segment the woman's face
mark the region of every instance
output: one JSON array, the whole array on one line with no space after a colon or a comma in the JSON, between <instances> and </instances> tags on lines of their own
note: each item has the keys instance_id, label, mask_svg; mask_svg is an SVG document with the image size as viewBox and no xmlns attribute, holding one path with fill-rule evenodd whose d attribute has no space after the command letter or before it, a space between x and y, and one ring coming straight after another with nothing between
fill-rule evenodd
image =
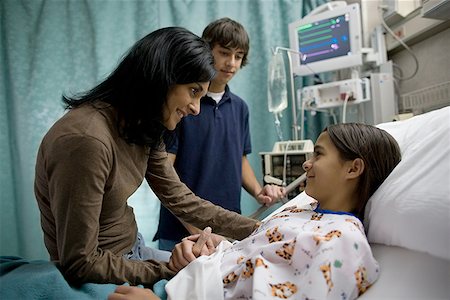
<instances>
[{"instance_id":1,"label":"woman's face","mask_svg":"<svg viewBox=\"0 0 450 300\"><path fill-rule=\"evenodd\" d=\"M327 203L329 204L334 195L339 193L339 189L345 184L346 163L341 159L338 151L332 142L327 132L320 133L320 135L315 145L313 158L310 159L303 164L303 168L307 173L307 182L305 191L310 196L319 201L322 208L326 209Z\"/></svg>"},{"instance_id":2,"label":"woman's face","mask_svg":"<svg viewBox=\"0 0 450 300\"><path fill-rule=\"evenodd\" d=\"M183 117L191 114L196 115L200 113L200 99L205 96L209 86L209 82L200 83L178 84L171 87L168 92L167 96L167 100L163 108L163 125L169 130L174 130Z\"/></svg>"}]
</instances>

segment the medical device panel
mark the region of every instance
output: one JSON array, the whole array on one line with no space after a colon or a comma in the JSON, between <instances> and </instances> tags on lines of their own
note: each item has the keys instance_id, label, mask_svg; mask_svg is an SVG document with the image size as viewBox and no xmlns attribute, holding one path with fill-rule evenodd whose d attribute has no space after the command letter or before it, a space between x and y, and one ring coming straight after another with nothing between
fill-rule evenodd
<instances>
[{"instance_id":1,"label":"medical device panel","mask_svg":"<svg viewBox=\"0 0 450 300\"><path fill-rule=\"evenodd\" d=\"M301 53L292 56L293 72L297 75L304 76L324 72L363 65L363 60L361 48L362 42L361 20L359 4L355 3L350 5L323 12L313 15L308 15L302 19L289 24L289 32L290 48Z\"/></svg>"},{"instance_id":2,"label":"medical device panel","mask_svg":"<svg viewBox=\"0 0 450 300\"><path fill-rule=\"evenodd\" d=\"M272 152L260 152L264 177L264 183L267 184L269 183L288 186L301 176L304 172L303 167L303 163L311 157L314 150L314 143L310 140L297 140L293 141L284 141L275 143ZM289 188L287 197L290 199L299 194L299 189ZM301 183L300 181L297 181L297 185Z\"/></svg>"},{"instance_id":3,"label":"medical device panel","mask_svg":"<svg viewBox=\"0 0 450 300\"><path fill-rule=\"evenodd\" d=\"M304 87L301 92L302 99L305 104L305 109L314 109L329 108L341 106L347 102L350 104L357 104L371 100L370 99L370 81L366 78L358 79L350 79L341 81L337 81L324 84Z\"/></svg>"}]
</instances>

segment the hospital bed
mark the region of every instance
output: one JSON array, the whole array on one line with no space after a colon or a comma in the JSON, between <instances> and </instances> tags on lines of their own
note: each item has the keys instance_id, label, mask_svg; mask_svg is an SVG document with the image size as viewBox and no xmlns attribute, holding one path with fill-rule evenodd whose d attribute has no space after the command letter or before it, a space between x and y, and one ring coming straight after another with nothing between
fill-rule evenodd
<instances>
[{"instance_id":1,"label":"hospital bed","mask_svg":"<svg viewBox=\"0 0 450 300\"><path fill-rule=\"evenodd\" d=\"M365 225L374 256L380 265L380 278L359 298L363 300L386 299L450 299L450 113L450 106L405 120L377 125L392 134L399 144L402 151L402 160L370 200L367 207ZM2 299L69 299L106 299L107 295L114 290L115 286L111 284L102 285L89 283L79 287L70 286L51 262L39 261L28 261L20 258L2 257L0 267L0 293ZM158 293L164 298L164 291L159 283ZM300 194L299 198L294 200L301 201L305 194Z\"/></svg>"},{"instance_id":2,"label":"hospital bed","mask_svg":"<svg viewBox=\"0 0 450 300\"><path fill-rule=\"evenodd\" d=\"M368 291L359 298L363 300L382 299L450 299L450 106L402 121L377 125L391 134L399 143L402 153L402 160L382 185L370 199L366 209L365 225L368 239L371 245L374 256L380 265L380 277Z\"/></svg>"},{"instance_id":3,"label":"hospital bed","mask_svg":"<svg viewBox=\"0 0 450 300\"><path fill-rule=\"evenodd\" d=\"M371 245L374 256L380 265L380 278L359 298L363 300L388 299L450 299L450 106L405 120L377 125L391 134L399 143L403 159L369 201L365 213L366 217L365 224L368 239Z\"/></svg>"},{"instance_id":4,"label":"hospital bed","mask_svg":"<svg viewBox=\"0 0 450 300\"><path fill-rule=\"evenodd\" d=\"M378 280L359 298L364 300L395 299L450 299L450 106L405 120L377 125L391 134L399 143L402 154L402 160L371 198L368 203L365 214L365 226L374 257L380 264L380 274ZM270 214L266 219L286 208L295 205L300 207L309 200L306 194L302 193ZM176 288L181 290L180 282L176 282ZM189 286L187 290L195 290L194 286ZM201 291L195 295L202 295ZM208 299L203 297L197 299Z\"/></svg>"}]
</instances>

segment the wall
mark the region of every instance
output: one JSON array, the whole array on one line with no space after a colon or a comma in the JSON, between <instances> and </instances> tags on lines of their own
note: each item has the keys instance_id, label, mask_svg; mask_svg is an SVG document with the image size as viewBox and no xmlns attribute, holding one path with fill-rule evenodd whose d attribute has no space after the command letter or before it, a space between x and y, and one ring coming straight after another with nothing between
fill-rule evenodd
<instances>
[{"instance_id":1,"label":"wall","mask_svg":"<svg viewBox=\"0 0 450 300\"><path fill-rule=\"evenodd\" d=\"M419 62L419 68L417 73L413 78L400 82L399 87L399 94L403 95L430 87L450 81L450 28L448 28L410 46L417 58ZM389 53L389 58L403 70L403 76L407 77L414 72L414 61L410 53L406 49L399 52ZM440 94L445 93L446 97L439 100L439 103L425 107L422 112L430 110L434 108L442 107L450 104L450 95L447 84ZM438 101L431 95L423 95L430 101Z\"/></svg>"}]
</instances>

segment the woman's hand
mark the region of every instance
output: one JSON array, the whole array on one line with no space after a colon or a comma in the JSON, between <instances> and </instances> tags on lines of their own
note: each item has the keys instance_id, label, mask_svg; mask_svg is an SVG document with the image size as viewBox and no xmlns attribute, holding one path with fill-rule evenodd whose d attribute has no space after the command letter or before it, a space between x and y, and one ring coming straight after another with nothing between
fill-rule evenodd
<instances>
[{"instance_id":1,"label":"woman's hand","mask_svg":"<svg viewBox=\"0 0 450 300\"><path fill-rule=\"evenodd\" d=\"M123 285L117 287L114 293L113 293L108 296L108 300L160 300L160 298L153 293L150 289L142 288L134 286L127 286Z\"/></svg>"},{"instance_id":2,"label":"woman's hand","mask_svg":"<svg viewBox=\"0 0 450 300\"><path fill-rule=\"evenodd\" d=\"M202 255L209 255L215 252L215 244L212 237L211 228L207 226L202 232L202 233L189 236L185 238L179 243L175 247L170 258L168 266L171 271L177 272L183 268L198 257Z\"/></svg>"}]
</instances>

